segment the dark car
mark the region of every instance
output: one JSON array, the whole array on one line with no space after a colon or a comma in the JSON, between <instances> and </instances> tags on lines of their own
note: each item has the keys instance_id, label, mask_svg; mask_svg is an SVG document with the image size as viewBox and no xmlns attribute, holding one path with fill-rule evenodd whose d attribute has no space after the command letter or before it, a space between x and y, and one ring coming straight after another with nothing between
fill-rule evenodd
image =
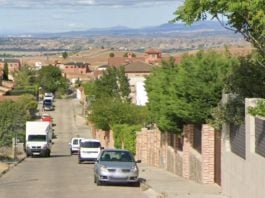
<instances>
[{"instance_id":1,"label":"dark car","mask_svg":"<svg viewBox=\"0 0 265 198\"><path fill-rule=\"evenodd\" d=\"M46 99L44 100L43 101L43 110L47 111L51 111L55 109L54 108L53 103L51 99Z\"/></svg>"},{"instance_id":2,"label":"dark car","mask_svg":"<svg viewBox=\"0 0 265 198\"><path fill-rule=\"evenodd\" d=\"M140 160L136 161L135 160L131 152L127 150L119 149L105 149L100 152L100 153L95 163L94 170L94 181L97 185L101 185L103 183L129 183L133 184L137 186L139 185L139 169L137 165L137 163L138 163L142 162Z\"/></svg>"}]
</instances>

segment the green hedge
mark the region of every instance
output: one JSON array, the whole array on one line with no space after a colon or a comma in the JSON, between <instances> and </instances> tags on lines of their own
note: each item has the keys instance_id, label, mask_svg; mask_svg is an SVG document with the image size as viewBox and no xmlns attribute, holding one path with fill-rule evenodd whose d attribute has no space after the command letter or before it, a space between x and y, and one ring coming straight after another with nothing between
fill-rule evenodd
<instances>
[{"instance_id":1,"label":"green hedge","mask_svg":"<svg viewBox=\"0 0 265 198\"><path fill-rule=\"evenodd\" d=\"M139 125L132 125L130 126L126 124L117 124L112 127L114 139L114 146L117 148L122 148L124 145L124 149L126 149L130 151L134 154L136 153L136 132L140 130L141 126Z\"/></svg>"}]
</instances>

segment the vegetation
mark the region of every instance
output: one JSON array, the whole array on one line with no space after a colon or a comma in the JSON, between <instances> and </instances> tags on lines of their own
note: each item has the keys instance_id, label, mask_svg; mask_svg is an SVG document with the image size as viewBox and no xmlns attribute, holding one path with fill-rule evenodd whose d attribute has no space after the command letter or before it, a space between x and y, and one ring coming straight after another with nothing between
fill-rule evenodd
<instances>
[{"instance_id":1,"label":"vegetation","mask_svg":"<svg viewBox=\"0 0 265 198\"><path fill-rule=\"evenodd\" d=\"M241 57L239 60L239 64L234 64L232 68L232 73L227 79L225 83L225 89L226 93L229 93L227 104L219 104L218 108L213 111L213 115L215 119L210 121L215 127L220 128L223 123L229 123L240 124L244 122L245 110L245 98L265 98L265 88L264 84L265 78L265 68L260 66L259 62L253 56ZM251 108L250 113L254 115L258 115L262 116L263 106L259 102L256 108Z\"/></svg>"},{"instance_id":2,"label":"vegetation","mask_svg":"<svg viewBox=\"0 0 265 198\"><path fill-rule=\"evenodd\" d=\"M9 80L8 75L9 77L9 73L8 64L6 61L4 64L3 76L3 80Z\"/></svg>"},{"instance_id":3,"label":"vegetation","mask_svg":"<svg viewBox=\"0 0 265 198\"><path fill-rule=\"evenodd\" d=\"M136 152L136 131L138 131L141 129L141 125L135 125L119 124L115 124L113 127L114 143L115 148L120 148L124 149L125 148L132 152L134 155Z\"/></svg>"},{"instance_id":4,"label":"vegetation","mask_svg":"<svg viewBox=\"0 0 265 198\"><path fill-rule=\"evenodd\" d=\"M3 146L10 146L12 142L12 138L16 136L21 137L24 141L25 125L26 121L32 119L32 112L37 109L37 103L34 97L33 97L29 95L25 95L16 100L17 101L8 100L0 102L0 126L1 124L0 131L0 147Z\"/></svg>"},{"instance_id":5,"label":"vegetation","mask_svg":"<svg viewBox=\"0 0 265 198\"><path fill-rule=\"evenodd\" d=\"M213 19L217 19L224 27L239 33L256 48L257 53L247 57L241 58L239 64L235 64L233 68L232 75L226 80L226 91L232 95L232 99L229 100L227 104L223 105L220 104L213 112L215 119L212 123L217 127L221 126L222 122L237 123L243 122L244 114L244 98L249 97L264 98L264 85L265 75L264 77L265 55L265 5L263 0L255 0L251 1L247 0L237 1L215 0L207 0L199 2L195 0L185 0L184 5L178 8L175 13L176 17L171 21L175 22L181 20L188 24L192 24L196 21L207 19L207 14L211 14ZM260 101L256 107L249 110L253 115L263 115L264 106Z\"/></svg>"},{"instance_id":6,"label":"vegetation","mask_svg":"<svg viewBox=\"0 0 265 198\"><path fill-rule=\"evenodd\" d=\"M109 55L109 57L114 57L115 55L112 51Z\"/></svg>"},{"instance_id":7,"label":"vegetation","mask_svg":"<svg viewBox=\"0 0 265 198\"><path fill-rule=\"evenodd\" d=\"M130 101L129 95L130 91L128 78L125 75L125 73L124 68L118 68L120 69L114 68L108 68L104 73L102 77L89 84L84 86L85 88L85 93L89 95L93 95L96 99L97 100L101 98L113 98L120 99L123 101Z\"/></svg>"},{"instance_id":8,"label":"vegetation","mask_svg":"<svg viewBox=\"0 0 265 198\"><path fill-rule=\"evenodd\" d=\"M171 21L175 22L181 20L188 24L192 24L196 21L203 20L207 20L207 14L211 14L212 18L217 20L226 28L230 29L243 35L246 41L250 41L253 45L264 58L265 56L265 7L264 0L244 0L238 1L216 0L206 0L202 1L192 0L185 0L184 5L178 8L175 13L176 17Z\"/></svg>"},{"instance_id":9,"label":"vegetation","mask_svg":"<svg viewBox=\"0 0 265 198\"><path fill-rule=\"evenodd\" d=\"M15 74L15 82L16 86L21 87L27 86L31 86L35 84L36 84L36 71L31 68L30 66L26 65L24 65L20 70L20 71Z\"/></svg>"},{"instance_id":10,"label":"vegetation","mask_svg":"<svg viewBox=\"0 0 265 198\"><path fill-rule=\"evenodd\" d=\"M60 69L51 65L43 67L39 70L37 83L43 90L43 91L56 93L54 92L59 91L63 93L64 93L67 91L68 85L67 80L63 77Z\"/></svg>"},{"instance_id":11,"label":"vegetation","mask_svg":"<svg viewBox=\"0 0 265 198\"><path fill-rule=\"evenodd\" d=\"M163 62L162 67L155 69L153 73L146 79L146 87L149 99L148 108L150 115L150 121L156 123L160 129L160 130L170 132L181 132L182 130L183 124L188 123L201 124L212 118L212 109L217 106L222 96L222 91L225 85L224 83L230 72L233 64L237 64L235 60L226 54L219 54L215 52L207 52L201 51L195 55L187 55L180 64L176 65L173 59L168 62Z\"/></svg>"},{"instance_id":12,"label":"vegetation","mask_svg":"<svg viewBox=\"0 0 265 198\"><path fill-rule=\"evenodd\" d=\"M62 54L63 59L67 59L68 58L68 54L65 50Z\"/></svg>"},{"instance_id":13,"label":"vegetation","mask_svg":"<svg viewBox=\"0 0 265 198\"><path fill-rule=\"evenodd\" d=\"M146 116L146 109L135 105L130 102L129 94L130 92L128 79L125 75L124 68L108 68L104 73L102 77L92 82L90 82L84 85L84 89L89 101L89 114L88 118L96 127L105 131L113 130L115 134L115 144L119 145L123 145L125 149L135 150L132 144L134 144L136 135L136 125L140 125L144 124ZM119 136L121 134L126 134L126 138L122 138L122 141Z\"/></svg>"},{"instance_id":14,"label":"vegetation","mask_svg":"<svg viewBox=\"0 0 265 198\"><path fill-rule=\"evenodd\" d=\"M259 101L258 99L257 106L255 107L250 107L248 110L251 115L256 116L260 116L265 117L265 101L264 99L260 99Z\"/></svg>"},{"instance_id":15,"label":"vegetation","mask_svg":"<svg viewBox=\"0 0 265 198\"><path fill-rule=\"evenodd\" d=\"M129 53L127 52L125 53L124 53L123 57L128 57ZM132 58L133 57L136 57L136 54L135 53L131 53Z\"/></svg>"}]
</instances>

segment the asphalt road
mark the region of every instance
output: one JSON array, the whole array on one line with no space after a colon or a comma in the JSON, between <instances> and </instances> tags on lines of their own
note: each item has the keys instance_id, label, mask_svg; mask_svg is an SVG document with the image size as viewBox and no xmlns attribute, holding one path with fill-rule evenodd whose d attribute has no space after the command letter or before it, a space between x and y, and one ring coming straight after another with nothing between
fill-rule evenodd
<instances>
[{"instance_id":1,"label":"asphalt road","mask_svg":"<svg viewBox=\"0 0 265 198\"><path fill-rule=\"evenodd\" d=\"M82 107L76 99L58 99L55 103L55 111L51 112L50 113L54 119L55 126L54 127L57 138L53 140L54 142L50 158L43 158L37 157L31 158L27 158L17 166L12 169L0 178L0 198L83 198L91 197L94 198L143 198L148 196L145 193L141 191L139 187L134 187L123 185L115 185L95 186L93 178L93 164L78 164L77 157L76 155L70 156L68 143L72 136L79 135L83 137L90 137L90 132L89 127L85 125L84 119L80 116L82 113Z\"/></svg>"}]
</instances>

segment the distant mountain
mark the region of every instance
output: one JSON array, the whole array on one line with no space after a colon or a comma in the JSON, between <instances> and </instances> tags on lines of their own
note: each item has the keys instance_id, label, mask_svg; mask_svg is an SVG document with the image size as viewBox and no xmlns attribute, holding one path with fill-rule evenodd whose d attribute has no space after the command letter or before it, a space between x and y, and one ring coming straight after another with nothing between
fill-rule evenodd
<instances>
[{"instance_id":1,"label":"distant mountain","mask_svg":"<svg viewBox=\"0 0 265 198\"><path fill-rule=\"evenodd\" d=\"M192 33L197 32L209 34L210 33L218 33L231 32L226 30L216 21L204 21L195 23L190 26L180 23L175 24L169 23L163 24L158 26L154 26L135 29L122 26L118 26L107 28L93 28L88 30L82 31L75 31L56 33L36 33L30 34L28 33L23 35L31 35L31 37L42 38L62 37L63 38L71 37L76 38L74 37L107 36L134 36L155 35L160 36L179 33L183 32L188 33L186 32ZM19 36L21 35L16 35Z\"/></svg>"}]
</instances>

